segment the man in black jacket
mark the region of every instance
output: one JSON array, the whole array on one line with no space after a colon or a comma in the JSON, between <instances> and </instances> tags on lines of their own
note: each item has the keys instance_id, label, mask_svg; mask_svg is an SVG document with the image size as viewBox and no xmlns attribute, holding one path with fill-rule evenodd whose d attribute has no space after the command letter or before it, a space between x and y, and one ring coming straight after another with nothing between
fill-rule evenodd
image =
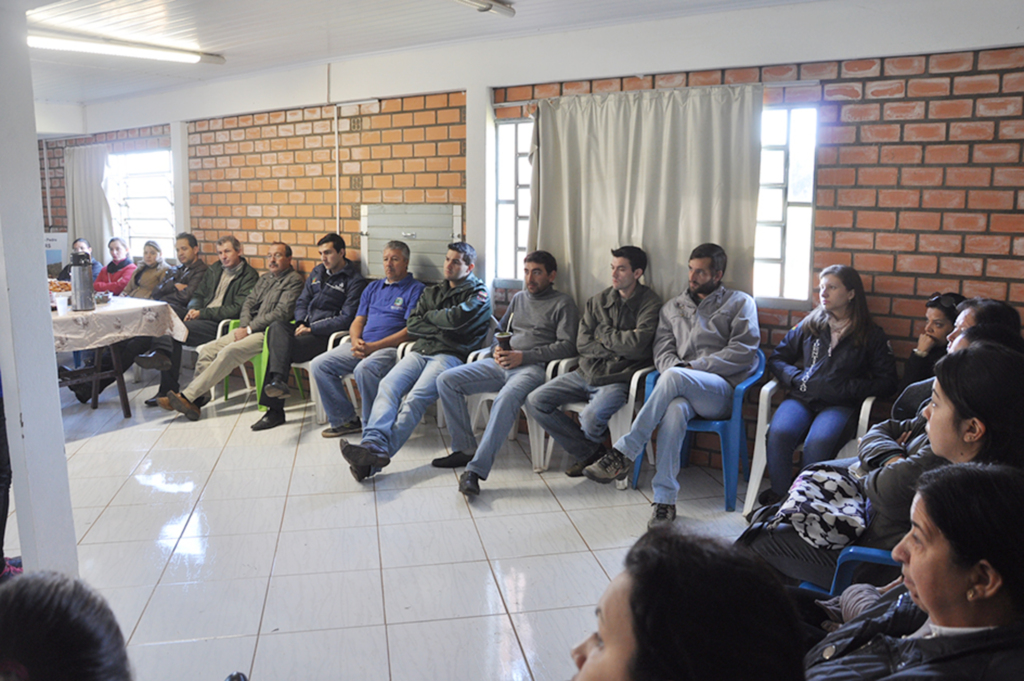
<instances>
[{"instance_id":1,"label":"man in black jacket","mask_svg":"<svg viewBox=\"0 0 1024 681\"><path fill-rule=\"evenodd\" d=\"M221 238L216 242L218 261L208 267L203 277L196 277L199 281L198 287L192 290L183 319L189 331L187 343L194 348L216 339L218 326L222 320L238 318L244 301L255 286L259 275L241 255L241 245L237 238L229 235ZM153 339L151 351L138 357L135 362L144 368L161 370L161 380L157 395L146 401L146 406L156 406L160 398L172 391L178 391L181 357L183 344L167 336Z\"/></svg>"},{"instance_id":2,"label":"man in black jacket","mask_svg":"<svg viewBox=\"0 0 1024 681\"><path fill-rule=\"evenodd\" d=\"M250 427L256 431L273 428L285 422L284 399L290 392L287 384L290 364L308 361L327 350L328 338L335 332L348 330L357 312L362 291L368 282L360 273L358 264L345 258L345 242L340 235L331 233L318 240L318 246L322 262L313 269L295 305L295 324L276 320L267 329L267 371L259 404L267 407L267 413Z\"/></svg>"}]
</instances>

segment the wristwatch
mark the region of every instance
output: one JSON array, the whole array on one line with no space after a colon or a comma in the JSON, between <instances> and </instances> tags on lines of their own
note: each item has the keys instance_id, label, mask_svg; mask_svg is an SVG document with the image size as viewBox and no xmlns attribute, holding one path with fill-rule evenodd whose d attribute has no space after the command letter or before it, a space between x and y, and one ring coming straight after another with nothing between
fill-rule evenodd
<instances>
[{"instance_id":1,"label":"wristwatch","mask_svg":"<svg viewBox=\"0 0 1024 681\"><path fill-rule=\"evenodd\" d=\"M923 358L927 357L928 353L929 352L924 352L917 348L915 348L912 353L916 355L917 356Z\"/></svg>"}]
</instances>

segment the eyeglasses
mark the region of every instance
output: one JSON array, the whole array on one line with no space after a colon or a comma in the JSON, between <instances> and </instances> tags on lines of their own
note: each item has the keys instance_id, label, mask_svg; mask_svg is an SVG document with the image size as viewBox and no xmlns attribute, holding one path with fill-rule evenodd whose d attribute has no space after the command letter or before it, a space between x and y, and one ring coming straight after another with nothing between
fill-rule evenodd
<instances>
[{"instance_id":1,"label":"eyeglasses","mask_svg":"<svg viewBox=\"0 0 1024 681\"><path fill-rule=\"evenodd\" d=\"M937 305L944 308L955 308L965 299L957 294L950 294L936 294L927 301L927 306L933 306Z\"/></svg>"}]
</instances>

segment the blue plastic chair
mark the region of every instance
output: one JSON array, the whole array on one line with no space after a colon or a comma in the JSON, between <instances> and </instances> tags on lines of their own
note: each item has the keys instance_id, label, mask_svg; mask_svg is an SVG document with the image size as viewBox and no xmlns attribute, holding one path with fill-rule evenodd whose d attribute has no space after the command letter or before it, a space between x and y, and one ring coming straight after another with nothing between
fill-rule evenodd
<instances>
[{"instance_id":1,"label":"blue plastic chair","mask_svg":"<svg viewBox=\"0 0 1024 681\"><path fill-rule=\"evenodd\" d=\"M879 549L856 546L848 546L842 550L838 559L831 589L827 591L819 586L810 582L801 582L800 588L814 591L827 596L835 596L839 595L852 584L854 571L862 563L870 563L891 566L899 566L898 562L893 559L890 551Z\"/></svg>"},{"instance_id":2,"label":"blue plastic chair","mask_svg":"<svg viewBox=\"0 0 1024 681\"><path fill-rule=\"evenodd\" d=\"M747 453L745 426L742 411L746 391L764 376L766 361L764 353L758 348L757 353L757 367L753 374L737 385L734 391L733 404L730 418L726 420L691 419L688 423L686 437L681 445L680 454L684 468L688 463L691 439L694 432L713 432L718 433L721 443L725 504L726 511L735 511L738 481L737 470L738 464L742 463L745 480L749 475L749 465ZM632 487L636 489L646 447L635 460L632 482ZM656 371L648 375L645 388L645 395L651 395L660 373ZM672 455L668 451L658 455Z\"/></svg>"}]
</instances>

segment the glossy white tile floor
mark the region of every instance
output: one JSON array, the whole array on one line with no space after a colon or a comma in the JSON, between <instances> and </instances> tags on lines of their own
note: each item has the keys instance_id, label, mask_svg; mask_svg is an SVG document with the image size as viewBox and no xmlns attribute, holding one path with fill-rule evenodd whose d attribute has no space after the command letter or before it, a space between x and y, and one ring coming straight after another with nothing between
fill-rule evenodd
<instances>
[{"instance_id":1,"label":"glossy white tile floor","mask_svg":"<svg viewBox=\"0 0 1024 681\"><path fill-rule=\"evenodd\" d=\"M638 492L564 477L565 457L556 449L551 472L533 474L525 436L507 445L479 498L469 504L457 490L457 472L430 468L429 459L447 453L447 433L424 423L391 465L370 483L355 483L340 455L338 441L322 439L311 404L292 398L286 426L256 434L248 427L260 416L239 382L230 401L217 400L198 423L141 404L156 388L131 384L133 417L122 419L115 390L107 389L95 413L62 390L63 416L81 576L104 593L118 616L139 681L221 679L239 669L256 681L335 679L407 680L568 679L574 671L568 650L594 627L593 608L610 578L619 572L625 551L644 530L650 513L650 470ZM682 471L678 522L706 534L734 538L745 525L739 513L724 513L720 472L691 467ZM18 554L16 518L8 522L8 555Z\"/></svg>"}]
</instances>

